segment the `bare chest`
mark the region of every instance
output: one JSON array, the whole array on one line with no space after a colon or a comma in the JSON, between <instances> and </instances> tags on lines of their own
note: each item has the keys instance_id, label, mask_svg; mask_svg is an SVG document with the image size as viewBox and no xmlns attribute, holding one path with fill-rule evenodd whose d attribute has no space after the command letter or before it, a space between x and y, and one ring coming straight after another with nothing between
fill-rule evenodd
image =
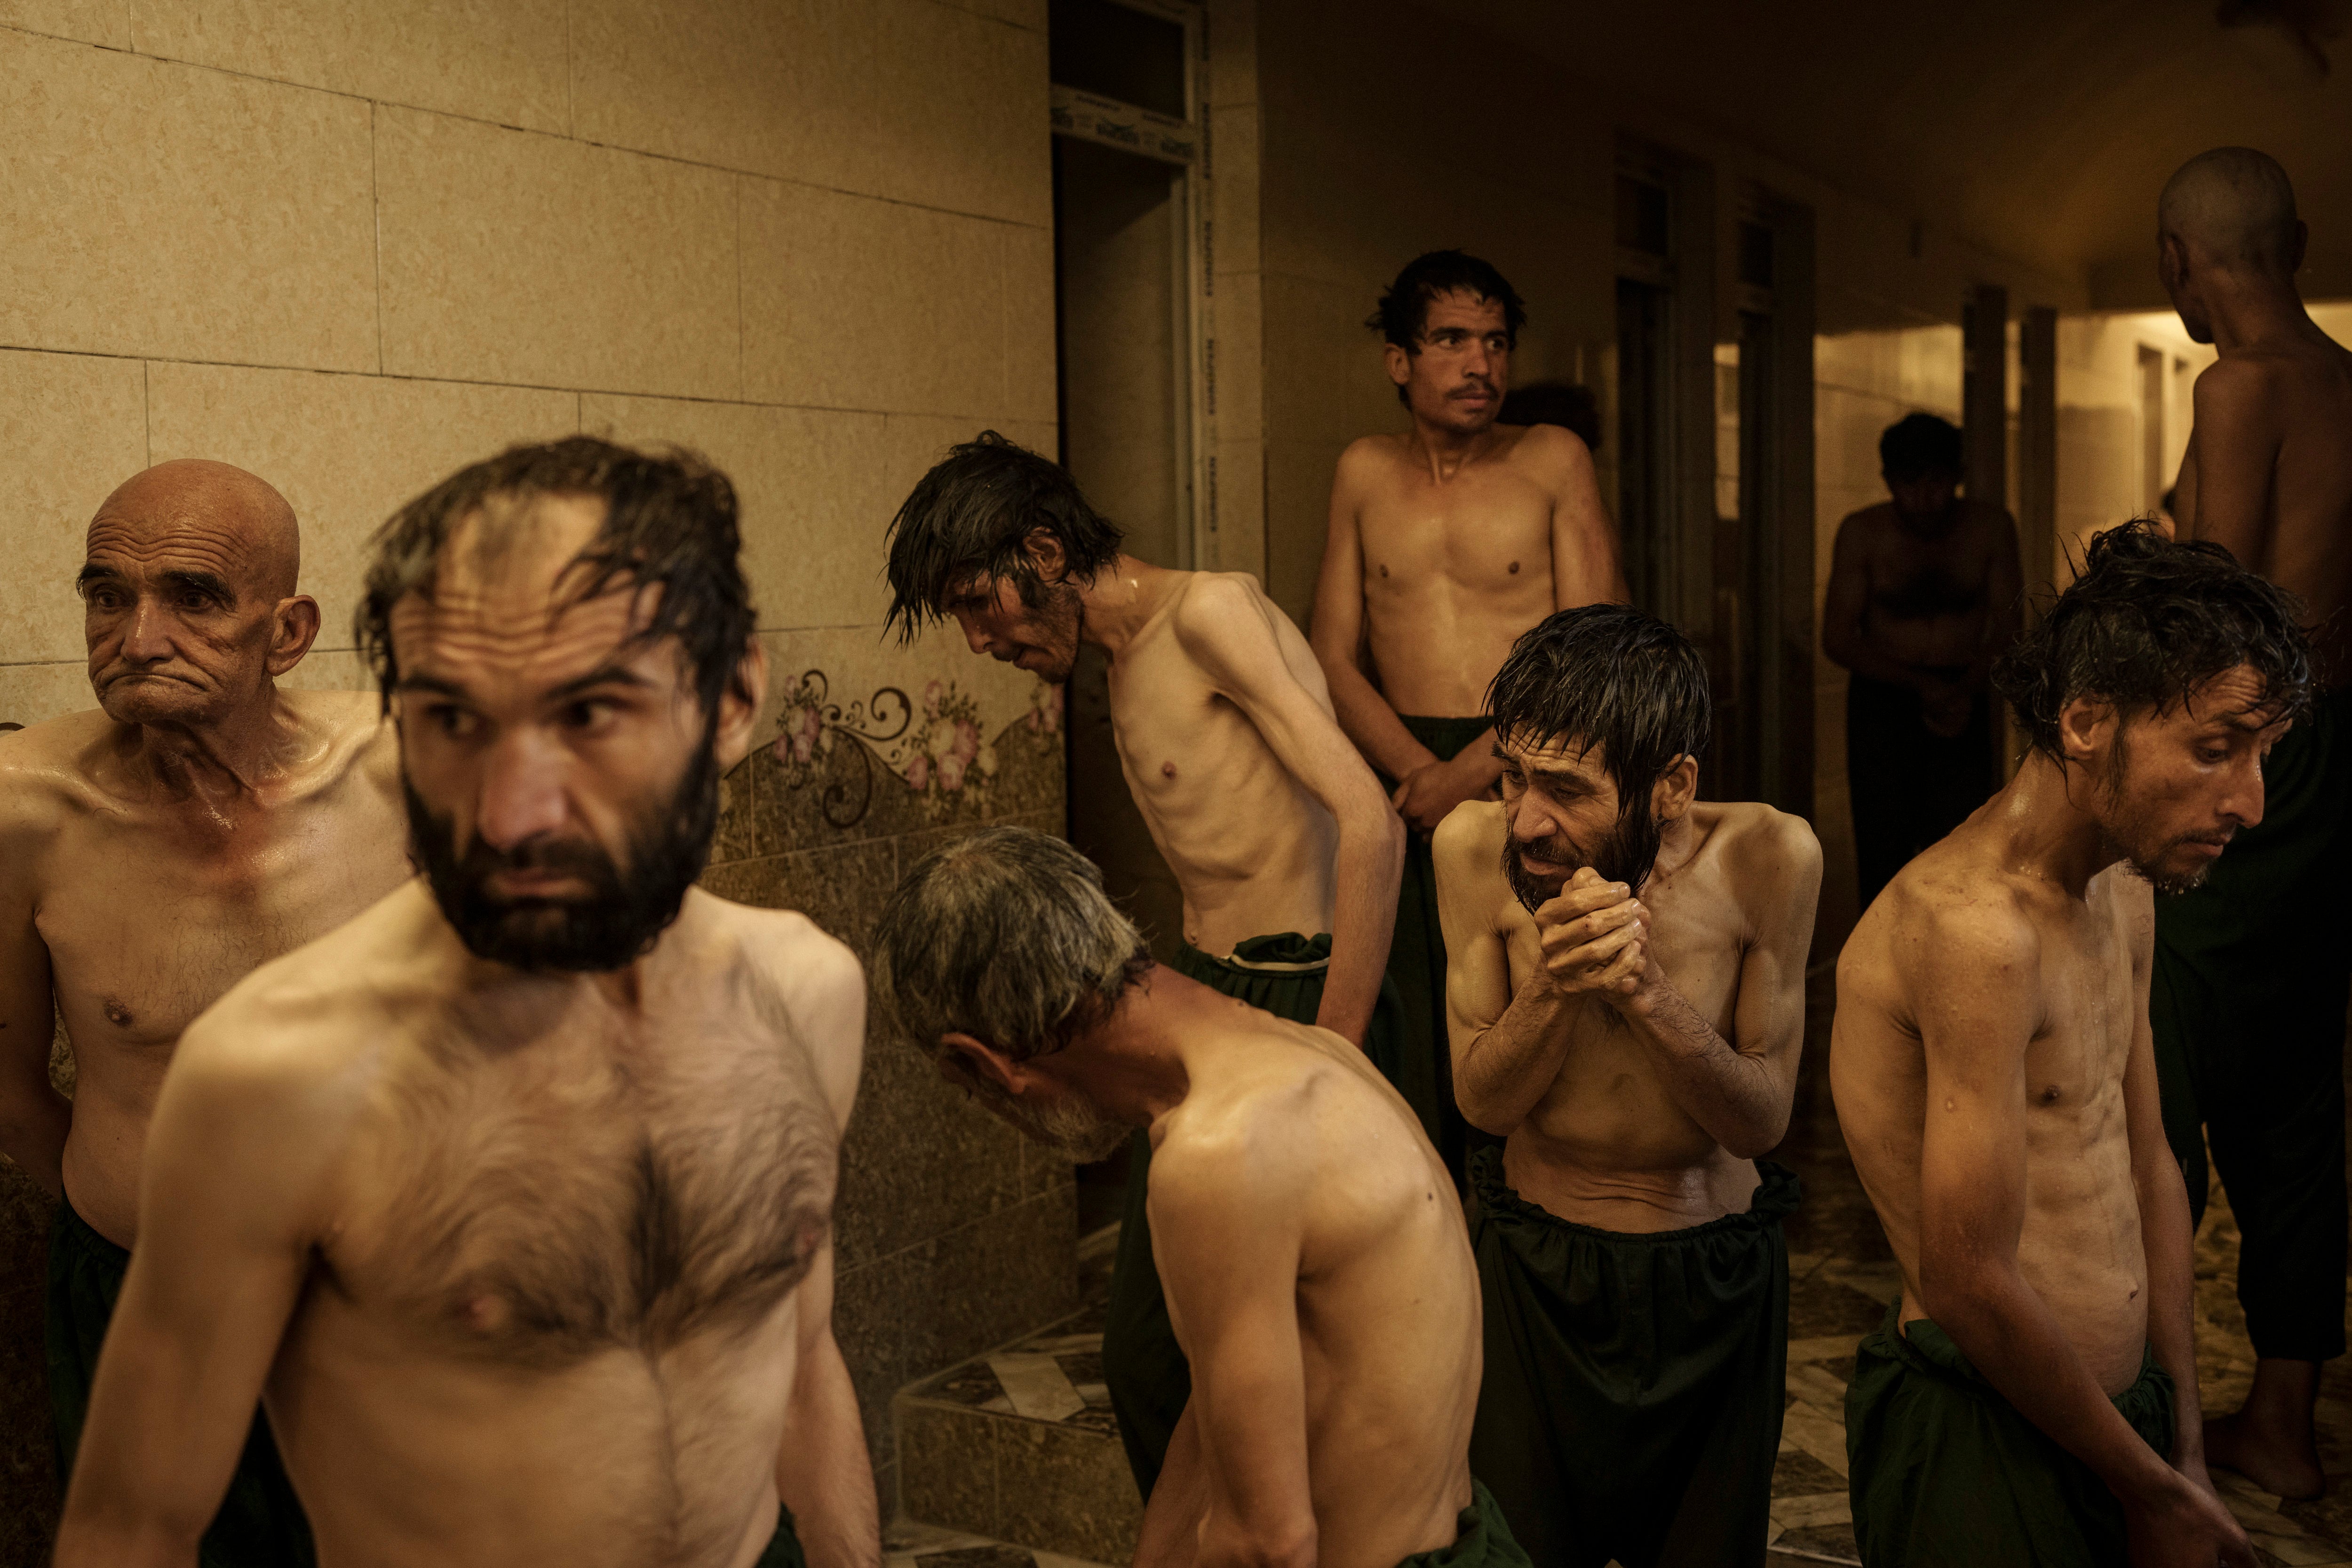
<instances>
[{"instance_id":1,"label":"bare chest","mask_svg":"<svg viewBox=\"0 0 2352 1568\"><path fill-rule=\"evenodd\" d=\"M1160 635L1138 642L1113 667L1108 683L1114 739L1134 796L1146 812L1160 817L1255 795L1272 780L1288 778L1252 721L1207 680L1171 636ZM1320 694L1323 679L1302 639L1299 652L1309 667L1302 672L1286 647L1283 651L1295 677Z\"/></svg>"},{"instance_id":2,"label":"bare chest","mask_svg":"<svg viewBox=\"0 0 2352 1568\"><path fill-rule=\"evenodd\" d=\"M383 897L409 875L403 834L388 811L358 812L307 804L228 826L171 816L94 816L76 819L62 831L44 869L35 923L50 957L54 983L79 1054L106 1045L167 1051L194 1017L253 969L331 931Z\"/></svg>"},{"instance_id":3,"label":"bare chest","mask_svg":"<svg viewBox=\"0 0 2352 1568\"><path fill-rule=\"evenodd\" d=\"M325 1253L333 1281L356 1306L446 1350L529 1365L557 1366L615 1347L656 1355L700 1335L745 1332L770 1318L804 1278L830 1228L836 1137L798 1042L746 1021L706 1017L664 1032L670 1060L603 1048L569 1049L414 1075L390 1091L355 1152L344 1220Z\"/></svg>"},{"instance_id":4,"label":"bare chest","mask_svg":"<svg viewBox=\"0 0 2352 1568\"><path fill-rule=\"evenodd\" d=\"M1644 898L1654 910L1651 945L1658 964L1675 991L1726 1040L1734 1040L1739 973L1747 948L1738 907L1725 892L1685 872L1693 879L1664 899L1654 888L1644 888ZM1563 1069L1563 1082L1635 1076L1646 1082L1655 1078L1644 1051L1615 1008L1598 999L1588 1001L1570 1024L1571 1050ZM1507 950L1514 992L1538 966L1543 956L1534 920L1514 902L1505 909Z\"/></svg>"},{"instance_id":5,"label":"bare chest","mask_svg":"<svg viewBox=\"0 0 2352 1568\"><path fill-rule=\"evenodd\" d=\"M2137 995L2126 937L2107 911L2095 904L2091 911L2055 933L2045 931L2041 981L2045 1011L2042 1026L2029 1044L2023 1064L2025 1102L2043 1128L2071 1138L2068 1129L2086 1117L2102 1123L2112 1118L2120 1130L2122 1079L2127 1066L2137 1016Z\"/></svg>"},{"instance_id":6,"label":"bare chest","mask_svg":"<svg viewBox=\"0 0 2352 1568\"><path fill-rule=\"evenodd\" d=\"M1533 591L1550 593L1552 563L1550 557L1551 499L1542 489L1506 468L1458 476L1441 487L1419 474L1408 476L1391 492L1362 509L1359 520L1368 600L1403 598L1442 588L1503 595Z\"/></svg>"}]
</instances>

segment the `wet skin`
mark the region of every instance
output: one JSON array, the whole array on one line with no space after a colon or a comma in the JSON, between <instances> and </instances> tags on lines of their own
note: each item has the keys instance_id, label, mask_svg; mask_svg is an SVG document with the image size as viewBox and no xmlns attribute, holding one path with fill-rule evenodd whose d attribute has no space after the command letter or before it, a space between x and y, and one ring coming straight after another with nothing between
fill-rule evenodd
<instances>
[{"instance_id":1,"label":"wet skin","mask_svg":"<svg viewBox=\"0 0 2352 1568\"><path fill-rule=\"evenodd\" d=\"M157 1110L142 1201L146 1225L102 1358L58 1548L59 1563L193 1563L195 1541L226 1482L258 1394L329 1564L667 1564L743 1568L761 1552L788 1501L813 1563L877 1563L875 1497L853 1389L831 1334L833 1185L862 1053L865 987L855 958L798 914L739 907L694 889L648 952L612 972L517 969L468 952L422 881L410 883L335 933L261 968L190 1027ZM477 844L510 858L549 845L589 848L626 868L634 826L672 798L698 746L730 763L748 751L765 667L750 650L710 731L674 642L638 639L650 603L623 589L554 613L560 571L597 527L602 502L556 497L509 516L505 549L473 551L462 526L430 601L413 595L393 616L404 775L463 853ZM578 874L523 868L489 874L500 897L562 900L586 889Z\"/></svg>"},{"instance_id":2,"label":"wet skin","mask_svg":"<svg viewBox=\"0 0 2352 1568\"><path fill-rule=\"evenodd\" d=\"M1405 391L1414 426L1407 433L1360 437L1342 456L1333 481L1327 541L1316 595L1313 640L1344 729L1374 764L1401 783L1399 803L1410 825L1427 832L1460 800L1490 797L1495 773L1486 736L1449 759L1436 758L1398 721L1397 714L1460 718L1483 713L1486 689L1517 637L1557 609L1626 598L1614 527L1602 507L1590 454L1580 438L1553 426L1501 426L1494 422L1508 384L1510 352L1501 303L1456 293L1431 300L1419 353L1386 348L1390 378Z\"/></svg>"},{"instance_id":3,"label":"wet skin","mask_svg":"<svg viewBox=\"0 0 2352 1568\"><path fill-rule=\"evenodd\" d=\"M2167 715L2135 717L2126 732L2114 710L2078 700L2060 720L2067 767L2036 752L1999 795L1903 870L1859 923L1840 959L1831 1079L1842 1129L1905 1275L1904 1320L1931 1317L2018 1409L2099 1474L2126 1508L2137 1563L2252 1561L2205 1476L2190 1331L2187 1197L2162 1131L2147 1009L2154 907L2132 864L2161 881L2195 878L2262 814L2261 760L2283 731L2259 706L2260 684L2242 669L2222 676ZM2133 1384L2148 1347L2179 1387L2179 1446L2167 1463L2126 1426L2108 1398ZM2107 784L2119 733L2129 746L2120 789Z\"/></svg>"},{"instance_id":4,"label":"wet skin","mask_svg":"<svg viewBox=\"0 0 2352 1568\"><path fill-rule=\"evenodd\" d=\"M91 683L102 708L34 726L0 745L0 1148L119 1246L136 1241L141 1157L158 1090L182 1033L197 1015L256 966L340 925L409 877L394 739L373 694L277 690L274 682L299 664L319 627L316 604L294 592L299 548L292 512L266 483L225 465L186 461L157 466L118 489L91 521L81 580ZM53 1009L61 1016L78 1071L71 1108L48 1085Z\"/></svg>"},{"instance_id":5,"label":"wet skin","mask_svg":"<svg viewBox=\"0 0 2352 1568\"><path fill-rule=\"evenodd\" d=\"M1501 868L1507 842L1560 841L1589 855L1615 824L1619 800L1598 752L1505 737L1500 745L1504 801L1463 805L1441 825L1433 845L1448 960L1447 1000L1457 1100L1471 1122L1506 1137L1505 1173L1521 1195L1563 1219L1633 1234L1685 1228L1747 1208L1758 1180L1753 1159L1779 1142L1790 1115L1802 1037L1802 980L1820 881L1820 850L1803 821L1757 804L1695 801L1696 763L1685 758L1653 787L1649 807L1666 821L1656 868L1636 899L1624 884L1516 848L1522 869L1558 889L1530 915Z\"/></svg>"}]
</instances>

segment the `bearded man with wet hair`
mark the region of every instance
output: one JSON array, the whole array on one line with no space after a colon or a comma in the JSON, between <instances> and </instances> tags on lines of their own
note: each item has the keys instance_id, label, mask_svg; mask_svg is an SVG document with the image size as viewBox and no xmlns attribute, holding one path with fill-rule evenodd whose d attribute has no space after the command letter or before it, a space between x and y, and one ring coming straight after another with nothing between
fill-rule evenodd
<instances>
[{"instance_id":1,"label":"bearded man with wet hair","mask_svg":"<svg viewBox=\"0 0 2352 1568\"><path fill-rule=\"evenodd\" d=\"M1865 914L1841 954L1830 1075L1841 1127L1903 1273L1903 1295L1859 1349L1846 1403L1853 1516L1864 1560L1885 1567L1974 1563L2252 1564L2256 1557L2208 1478L2193 1353L2189 1205L2163 1128L2149 1010L2158 902L2193 889L2265 811L2264 759L2311 700L2309 644L2288 596L2211 543L2176 543L2143 521L2095 538L2077 578L1994 668L1994 681L2032 745L2013 779L1948 837L1907 865Z\"/></svg>"},{"instance_id":2,"label":"bearded man with wet hair","mask_svg":"<svg viewBox=\"0 0 2352 1568\"><path fill-rule=\"evenodd\" d=\"M1517 640L1487 692L1502 799L1457 806L1433 836L1455 1091L1468 1121L1506 1140L1470 1164L1487 1359L1470 1456L1535 1561L1586 1568L1761 1564L1783 1406L1789 1268L1780 1223L1799 1198L1794 1176L1759 1157L1781 1141L1790 1112L1802 1035L1804 972L1822 873L1819 847L1805 823L1763 805L1697 801L1698 760L1711 728L1707 683L1699 652L1675 628L1629 606L1600 605L1557 612Z\"/></svg>"},{"instance_id":3,"label":"bearded man with wet hair","mask_svg":"<svg viewBox=\"0 0 2352 1568\"><path fill-rule=\"evenodd\" d=\"M995 826L962 838L919 861L886 904L875 934L875 994L904 1036L992 1111L1074 1160L1097 1159L1135 1129L1150 1141L1149 1236L1173 1333L1190 1364L1190 1386L1146 1507L1135 1563L1246 1563L1287 1568L1527 1568L1495 1501L1465 1462L1481 1356L1477 1279L1448 1174L1410 1107L1349 1042L1332 1031L1279 1016L1151 961L1134 925L1104 895L1098 870L1068 844L1030 829Z\"/></svg>"},{"instance_id":4,"label":"bearded man with wet hair","mask_svg":"<svg viewBox=\"0 0 2352 1568\"><path fill-rule=\"evenodd\" d=\"M701 460L579 437L489 458L409 503L379 536L358 627L383 685L418 858L425 871L330 934L258 969L189 1026L156 1110L143 1176L141 1237L102 1354L57 1549L59 1565L190 1564L259 1396L326 1563L754 1568L873 1568L880 1557L874 1489L854 1389L832 1333L832 1194L862 1053L866 986L849 951L797 913L731 905L693 887L713 832L719 773L750 750L764 681L729 480Z\"/></svg>"}]
</instances>

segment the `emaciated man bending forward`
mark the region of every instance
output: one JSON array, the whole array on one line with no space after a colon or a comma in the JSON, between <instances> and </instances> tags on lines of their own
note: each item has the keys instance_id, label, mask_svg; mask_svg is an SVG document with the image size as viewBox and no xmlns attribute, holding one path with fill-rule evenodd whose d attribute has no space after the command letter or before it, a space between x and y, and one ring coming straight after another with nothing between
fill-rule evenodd
<instances>
[{"instance_id":1,"label":"emaciated man bending forward","mask_svg":"<svg viewBox=\"0 0 2352 1568\"><path fill-rule=\"evenodd\" d=\"M1535 1560L1549 1565L1706 1568L1762 1563L1784 1399L1789 1275L1781 1223L1800 1196L1793 1174L1757 1157L1780 1142L1790 1117L1803 1033L1803 974L1820 885L1821 853L1805 823L1761 805L1699 802L1694 795L1712 713L1699 653L1674 628L1625 606L1594 605L1554 614L1516 644L1489 692L1504 799L1459 806L1434 836L1457 1094L1471 1122L1507 1140L1473 1157L1474 1236L1485 1300L1486 1368L1470 1458Z\"/></svg>"},{"instance_id":2,"label":"emaciated man bending forward","mask_svg":"<svg viewBox=\"0 0 2352 1568\"><path fill-rule=\"evenodd\" d=\"M894 616L910 632L923 618L953 616L973 648L1056 683L1068 679L1081 640L1106 648L1115 742L1135 804L1183 892L1183 942L1173 965L1192 978L1295 1022L1315 1024L1359 1045L1391 1083L1398 1081L1402 1027L1394 988L1382 982L1403 836L1373 776L1336 723L1321 674L1303 637L1248 574L1162 570L1122 552L1118 529L1094 510L1066 470L988 432L953 450L919 483L893 524L889 558ZM1146 1197L1152 1146L1140 1133L1132 1141L1128 1190L1105 1337L1105 1374L1133 1474L1147 1498L1188 1395L1187 1366L1156 1278Z\"/></svg>"},{"instance_id":3,"label":"emaciated man bending forward","mask_svg":"<svg viewBox=\"0 0 2352 1568\"><path fill-rule=\"evenodd\" d=\"M100 1368L57 1551L60 1568L188 1568L261 1394L327 1568L741 1568L792 1560L780 1497L823 1568L876 1564L875 1494L853 1389L831 1332L831 1197L862 1051L865 991L855 959L800 915L731 905L694 889L716 821L719 767L748 750L765 673L742 577L732 488L709 468L576 437L478 463L408 505L381 537L360 619L394 721L415 853L426 872L334 932L257 970L187 1029L152 1121L141 1194L142 1232Z\"/></svg>"},{"instance_id":4,"label":"emaciated man bending forward","mask_svg":"<svg viewBox=\"0 0 2352 1568\"><path fill-rule=\"evenodd\" d=\"M1348 1042L1326 1030L1286 1021L1154 964L1133 926L1108 901L1095 868L1065 842L1025 829L1001 826L962 839L918 864L887 904L875 936L877 995L946 1077L1027 1133L1080 1162L1101 1158L1139 1126L1154 1144L1149 1188L1152 1243L1174 1328L1192 1367L1192 1387L1143 1520L1137 1568L1505 1568L1528 1563L1465 1459L1480 1366L1477 1280L1450 1179L1407 1105Z\"/></svg>"},{"instance_id":5,"label":"emaciated man bending forward","mask_svg":"<svg viewBox=\"0 0 2352 1568\"><path fill-rule=\"evenodd\" d=\"M1995 679L2032 745L2015 777L1951 835L1905 867L1857 926L1840 960L1831 1079L1845 1139L1903 1272L1904 1291L1879 1331L1862 1341L1846 1402L1855 1539L1872 1568L2252 1564L2256 1559L2206 1475L2192 1342L2190 1231L2181 1175L2164 1137L2147 1007L2155 928L2148 885L2164 894L2189 889L2263 813L2263 760L2309 695L2306 642L2284 595L2210 544L2176 544L2139 523L2095 539L2080 576L1996 668Z\"/></svg>"}]
</instances>

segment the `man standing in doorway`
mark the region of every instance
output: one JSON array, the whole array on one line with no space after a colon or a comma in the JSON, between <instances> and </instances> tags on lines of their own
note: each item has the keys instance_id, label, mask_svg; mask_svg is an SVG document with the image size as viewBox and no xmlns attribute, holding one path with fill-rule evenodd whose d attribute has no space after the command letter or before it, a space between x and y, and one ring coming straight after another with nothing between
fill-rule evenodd
<instances>
[{"instance_id":1,"label":"man standing in doorway","mask_svg":"<svg viewBox=\"0 0 2352 1568\"><path fill-rule=\"evenodd\" d=\"M1999 785L1987 679L1992 660L2018 628L2022 584L2016 525L1998 502L1958 494L1963 473L1961 431L1936 416L1916 412L1885 430L1881 438L1882 471L1892 499L1846 517L1838 530L1822 622L1822 651L1850 672L1847 705L1847 768L1858 858L1860 908L1866 909L1906 862L1952 830Z\"/></svg>"},{"instance_id":2,"label":"man standing in doorway","mask_svg":"<svg viewBox=\"0 0 2352 1568\"><path fill-rule=\"evenodd\" d=\"M2238 1288L2257 1359L2253 1386L2239 1413L2207 1423L2207 1458L2286 1498L2314 1498L2325 1488L2313 1428L2320 1363L2345 1351L2347 1201L2341 1061L2352 955L2338 909L2352 869L2352 355L2328 339L2305 311L2294 279L2306 240L2285 172L2259 151L2223 147L2189 161L2166 185L2159 205L2159 272L2188 332L2221 355L2195 384L2195 423L2173 502L2180 538L2222 544L2244 565L2296 596L2312 637L2319 699L2273 751L2264 769L2265 816L2244 830L2200 889L2158 902L2156 972L2150 1003L2168 1136L2185 1170L2193 1224L2207 1197L2207 1140L2242 1237Z\"/></svg>"},{"instance_id":3,"label":"man standing in doorway","mask_svg":"<svg viewBox=\"0 0 2352 1568\"><path fill-rule=\"evenodd\" d=\"M1082 641L1106 649L1113 730L1122 769L1143 820L1183 893L1183 942L1171 969L1295 1023L1318 1025L1360 1047L1390 1081L1397 1080L1401 1019L1383 973L1403 835L1375 779L1335 722L1321 673L1304 637L1248 574L1164 570L1123 553L1119 531L1092 509L1067 471L989 431L956 448L920 480L892 523L887 569L895 600L889 616L909 635L927 619L955 618L972 648L1055 683L1068 679ZM1146 1200L1152 1146L1142 1132L1130 1141L1130 1173L1104 1343L1105 1376L1139 1488L1149 1499L1192 1386L1155 1267Z\"/></svg>"},{"instance_id":4,"label":"man standing in doorway","mask_svg":"<svg viewBox=\"0 0 2352 1568\"><path fill-rule=\"evenodd\" d=\"M1627 599L1614 527L1602 508L1587 445L1559 426L1498 424L1525 306L1509 283L1489 263L1454 249L1417 257L1395 279L1368 324L1384 337L1386 371L1412 422L1409 431L1358 438L1338 464L1312 624L1313 645L1343 730L1383 776L1411 833L1389 963L1413 1031L1405 1091L1450 1170L1462 1173L1469 1134L1454 1100L1445 1042L1444 953L1428 837L1457 804L1493 797L1499 770L1483 700L1514 640L1556 609Z\"/></svg>"}]
</instances>

